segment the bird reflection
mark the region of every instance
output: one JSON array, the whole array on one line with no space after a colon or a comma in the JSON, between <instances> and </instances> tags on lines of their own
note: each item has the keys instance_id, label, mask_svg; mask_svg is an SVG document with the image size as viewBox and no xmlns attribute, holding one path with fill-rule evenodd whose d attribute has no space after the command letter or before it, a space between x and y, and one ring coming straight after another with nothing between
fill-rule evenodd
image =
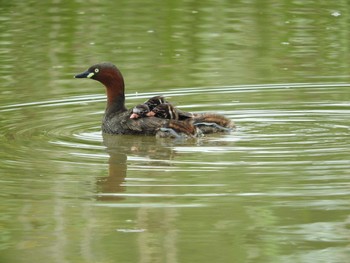
<instances>
[{"instance_id":1,"label":"bird reflection","mask_svg":"<svg viewBox=\"0 0 350 263\"><path fill-rule=\"evenodd\" d=\"M154 160L151 165L155 165L156 160L170 160L174 158L174 153L171 147L164 147L166 142L150 136L139 136L113 135L103 134L103 142L107 149L107 153L109 154L108 167L108 176L104 177L99 177L97 180L97 200L105 201L110 200L116 201L126 199L118 195L112 195L118 193L122 193L126 191L125 181L127 176L128 163L127 162L128 156L134 156L145 157ZM162 166L164 166L164 162L162 162Z\"/></svg>"}]
</instances>

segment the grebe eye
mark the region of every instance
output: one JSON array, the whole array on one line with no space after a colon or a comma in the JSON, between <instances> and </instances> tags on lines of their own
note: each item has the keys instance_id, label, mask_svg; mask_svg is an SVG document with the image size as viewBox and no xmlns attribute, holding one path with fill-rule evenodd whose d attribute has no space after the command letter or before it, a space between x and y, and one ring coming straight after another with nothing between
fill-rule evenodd
<instances>
[{"instance_id":1,"label":"grebe eye","mask_svg":"<svg viewBox=\"0 0 350 263\"><path fill-rule=\"evenodd\" d=\"M97 68L95 68L94 72L97 73L99 72L99 69Z\"/></svg>"}]
</instances>

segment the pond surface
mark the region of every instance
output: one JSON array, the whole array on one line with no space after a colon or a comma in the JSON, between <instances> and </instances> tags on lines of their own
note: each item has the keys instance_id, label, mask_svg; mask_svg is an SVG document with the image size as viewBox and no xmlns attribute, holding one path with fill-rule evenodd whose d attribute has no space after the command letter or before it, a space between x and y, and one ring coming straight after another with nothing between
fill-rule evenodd
<instances>
[{"instance_id":1,"label":"pond surface","mask_svg":"<svg viewBox=\"0 0 350 263\"><path fill-rule=\"evenodd\" d=\"M59 1L9 1L0 5L0 95L1 146L0 171L1 190L0 199L0 262L251 262L348 262L350 227L350 118L350 59L348 33L349 14L347 1L320 3L316 1L292 1L277 3L263 3L259 1L164 1L146 4L142 1ZM235 121L237 128L231 133L218 134L185 141L160 139L138 136L110 136L101 134L100 123L105 105L104 89L97 81L72 79L74 75L101 61L110 61L118 65L125 77L128 108L154 95L163 94L182 109L195 112L216 111Z\"/></svg>"}]
</instances>

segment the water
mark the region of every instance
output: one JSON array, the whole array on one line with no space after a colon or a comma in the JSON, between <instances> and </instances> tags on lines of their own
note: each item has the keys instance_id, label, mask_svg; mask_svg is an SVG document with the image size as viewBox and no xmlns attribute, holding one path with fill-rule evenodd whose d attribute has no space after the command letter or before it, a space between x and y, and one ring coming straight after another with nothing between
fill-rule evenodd
<instances>
[{"instance_id":1,"label":"water","mask_svg":"<svg viewBox=\"0 0 350 263\"><path fill-rule=\"evenodd\" d=\"M1 199L0 228L0 262L347 262L349 257L349 179L350 164L349 155L350 71L347 44L347 2L321 3L309 1L274 4L255 1L218 2L172 1L149 4L137 1L98 2L89 4L55 1L47 2L14 1L0 5L0 79L0 137L2 148L0 162ZM223 114L236 122L237 129L229 134L212 135L189 141L158 140L152 137L101 135L100 122L105 105L104 89L95 81L73 79L74 74L81 72L94 63L107 60L116 63L124 74L127 86L127 106L131 107L154 95L163 94L182 109L198 112L213 111Z\"/></svg>"}]
</instances>

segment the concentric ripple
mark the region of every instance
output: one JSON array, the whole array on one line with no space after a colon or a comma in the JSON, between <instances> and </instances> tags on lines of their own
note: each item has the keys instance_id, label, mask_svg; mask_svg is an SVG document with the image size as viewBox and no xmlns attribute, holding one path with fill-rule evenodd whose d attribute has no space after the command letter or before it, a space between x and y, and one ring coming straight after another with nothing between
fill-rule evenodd
<instances>
[{"instance_id":1,"label":"concentric ripple","mask_svg":"<svg viewBox=\"0 0 350 263\"><path fill-rule=\"evenodd\" d=\"M48 149L56 153L52 158L62 163L76 163L80 165L101 165L109 158L114 158L113 153L123 154L128 161L128 170L133 172L137 178L139 172L148 171L164 171L181 173L200 170L204 173L220 172L224 174L243 169L251 174L286 175L294 176L296 169L311 174L328 175L332 170L343 171L350 168L350 161L345 157L349 147L348 139L350 109L341 94L342 89L347 89L348 84L276 84L272 85L253 85L209 88L203 87L171 90L162 94L168 97L186 111L202 112L211 111L223 114L235 121L238 128L230 134L213 135L187 142L165 141L135 136L115 136L103 138L100 131L100 121L103 111L105 98L102 94L67 98L63 99L4 106L0 110L5 120L1 130L5 137L21 141L30 141L29 147L34 147L40 152ZM127 103L129 107L159 93L128 94ZM27 160L26 154L27 150L21 142L20 152L10 157L26 164ZM333 90L338 95L330 100L329 93ZM154 178L155 185L163 183ZM131 180L134 178L129 176L125 180Z\"/></svg>"},{"instance_id":2,"label":"concentric ripple","mask_svg":"<svg viewBox=\"0 0 350 263\"><path fill-rule=\"evenodd\" d=\"M203 87L172 90L161 94L170 97L171 101L178 102L180 108L190 111L202 112L207 111L213 111L226 115L237 123L238 129L233 135L213 136L208 140L217 142L244 141L264 141L277 144L282 148L289 144L300 142L308 144L317 144L320 149L326 144L339 142L339 137L346 136L349 132L347 118L350 114L349 104L338 98L339 100L330 100L328 96L330 89L346 88L349 84L270 84L268 85L251 85L207 88ZM1 131L6 137L31 138L38 136L45 136L50 143L73 148L85 148L100 145L102 141L100 130L100 121L105 97L101 95L90 95L38 102L32 102L2 106L0 110L3 120ZM210 152L231 151L233 148L221 147L178 147L178 151ZM131 94L127 96L127 105L132 105L158 93L144 93L140 94ZM345 150L340 145L332 148L338 150ZM304 96L306 100L300 100L300 96ZM205 99L201 98L202 94L206 94ZM197 98L194 102L193 97Z\"/></svg>"},{"instance_id":3,"label":"concentric ripple","mask_svg":"<svg viewBox=\"0 0 350 263\"><path fill-rule=\"evenodd\" d=\"M235 121L238 128L231 133L217 134L187 141L163 140L145 136L115 136L101 135L100 122L106 98L100 95L93 95L11 105L0 107L2 122L1 130L2 150L1 167L4 172L1 179L5 186L2 193L7 199L8 206L5 214L16 214L16 218L28 218L23 229L36 228L41 232L46 230L34 222L35 216L46 222L57 222L59 234L64 227L70 238L71 222L92 229L97 225L99 231L104 232L109 225L118 233L136 235L149 232L153 228L163 227L162 223L137 225L133 222L148 222L150 216L156 218L154 222L166 222L163 217L176 221L176 227L182 224L181 233L188 233L201 224L203 218L207 222L199 232L220 233L220 238L243 227L245 236L253 235L258 231L261 239L284 241L301 247L305 244L316 251L321 251L324 245L334 244L333 249L348 246L348 224L346 220L350 206L348 201L350 161L348 155L350 147L349 136L350 99L347 90L349 84L274 84L208 88L204 87L171 90L163 93L185 110L199 112L211 111L223 114ZM127 95L127 106L135 105L158 93L144 93ZM320 228L330 228L323 235L313 234ZM321 248L312 241L322 239ZM195 222L187 229L188 220ZM46 219L51 212L52 218Z\"/></svg>"}]
</instances>

